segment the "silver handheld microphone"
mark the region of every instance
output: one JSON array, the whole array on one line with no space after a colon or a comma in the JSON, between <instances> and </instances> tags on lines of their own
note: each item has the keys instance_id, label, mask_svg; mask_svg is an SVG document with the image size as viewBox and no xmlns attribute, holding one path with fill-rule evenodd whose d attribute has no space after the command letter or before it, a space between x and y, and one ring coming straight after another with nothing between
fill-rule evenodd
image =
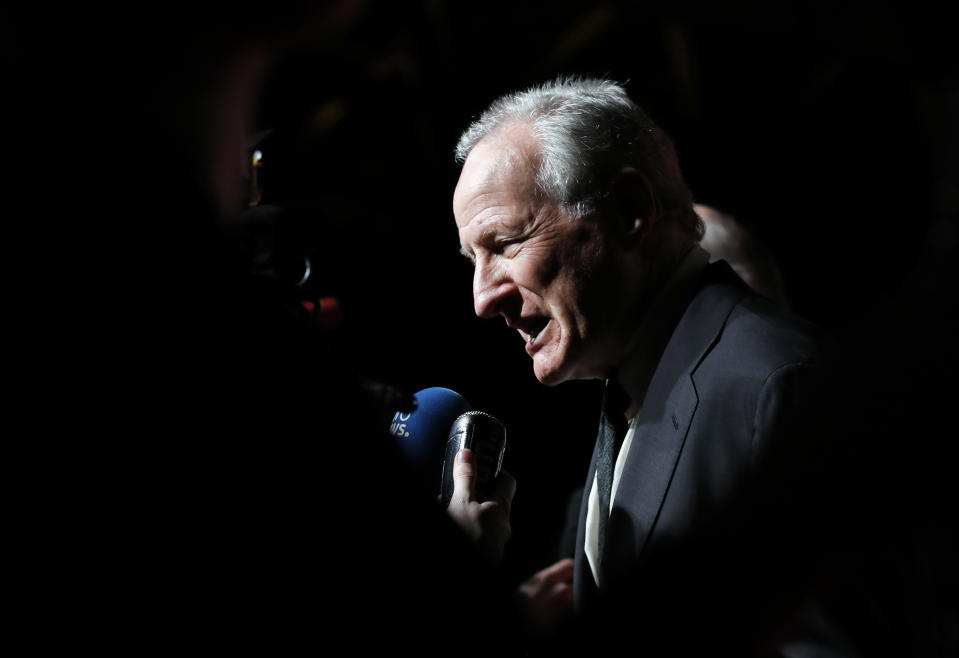
<instances>
[{"instance_id":1,"label":"silver handheld microphone","mask_svg":"<svg viewBox=\"0 0 959 658\"><path fill-rule=\"evenodd\" d=\"M453 469L456 453L463 448L473 450L476 475L474 483L474 497L481 501L486 500L492 483L499 474L505 450L506 440L506 431L504 425L495 417L480 411L469 411L458 416L452 423L446 447L442 478L442 502L444 507L448 505L453 494Z\"/></svg>"}]
</instances>

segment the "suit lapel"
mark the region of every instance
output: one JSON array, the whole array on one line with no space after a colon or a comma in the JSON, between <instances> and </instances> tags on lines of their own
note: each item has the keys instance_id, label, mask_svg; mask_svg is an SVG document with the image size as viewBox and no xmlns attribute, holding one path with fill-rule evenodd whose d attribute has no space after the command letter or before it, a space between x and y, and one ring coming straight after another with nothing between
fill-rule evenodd
<instances>
[{"instance_id":1,"label":"suit lapel","mask_svg":"<svg viewBox=\"0 0 959 658\"><path fill-rule=\"evenodd\" d=\"M664 501L699 401L692 376L696 368L715 343L732 309L748 291L724 261L709 266L704 275L704 286L690 303L669 340L650 383L639 417L632 444L624 466L607 529L607 545L603 560L605 576L615 581L634 564L646 545ZM581 514L580 533L585 524L584 510ZM578 538L577 548L583 547Z\"/></svg>"}]
</instances>

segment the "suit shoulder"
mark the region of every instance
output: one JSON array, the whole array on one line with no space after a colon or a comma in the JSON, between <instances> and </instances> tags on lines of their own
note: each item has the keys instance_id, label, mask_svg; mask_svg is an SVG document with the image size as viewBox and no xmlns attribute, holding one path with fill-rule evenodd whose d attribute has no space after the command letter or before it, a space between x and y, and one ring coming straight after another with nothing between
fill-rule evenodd
<instances>
[{"instance_id":1,"label":"suit shoulder","mask_svg":"<svg viewBox=\"0 0 959 658\"><path fill-rule=\"evenodd\" d=\"M720 356L737 359L744 365L750 365L771 371L790 364L816 364L822 362L827 339L823 331L817 326L764 298L750 293L736 304L726 321L714 351Z\"/></svg>"}]
</instances>

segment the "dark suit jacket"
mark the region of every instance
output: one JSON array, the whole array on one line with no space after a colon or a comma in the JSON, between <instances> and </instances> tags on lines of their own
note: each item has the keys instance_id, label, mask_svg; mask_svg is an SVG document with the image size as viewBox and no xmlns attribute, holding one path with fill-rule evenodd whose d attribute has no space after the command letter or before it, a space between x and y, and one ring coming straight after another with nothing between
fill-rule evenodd
<instances>
[{"instance_id":1,"label":"dark suit jacket","mask_svg":"<svg viewBox=\"0 0 959 658\"><path fill-rule=\"evenodd\" d=\"M602 568L603 592L624 582L655 544L682 538L724 503L770 439L788 424L807 393L807 380L812 380L820 349L813 328L751 292L723 261L707 266L698 290L673 331L650 382L611 511ZM575 555L574 597L578 609L588 608L598 592L583 550L588 495L584 495L580 509ZM591 489L596 460L595 450L586 483L586 493Z\"/></svg>"}]
</instances>

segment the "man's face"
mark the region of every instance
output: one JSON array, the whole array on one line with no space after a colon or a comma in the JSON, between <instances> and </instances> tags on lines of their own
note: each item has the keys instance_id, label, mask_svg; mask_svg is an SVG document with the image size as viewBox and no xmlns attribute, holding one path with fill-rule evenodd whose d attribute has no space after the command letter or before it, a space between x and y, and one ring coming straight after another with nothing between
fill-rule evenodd
<instances>
[{"instance_id":1,"label":"man's face","mask_svg":"<svg viewBox=\"0 0 959 658\"><path fill-rule=\"evenodd\" d=\"M484 319L502 315L508 326L517 330L533 360L534 374L543 384L554 385L570 379L604 378L621 355L625 340L616 321L622 314L623 296L616 249L596 217L574 218L560 208L558 204L543 197L535 185L537 163L535 144L526 127L518 126L486 138L474 147L465 163L454 194L453 207L463 253L474 263L473 292L475 313Z\"/></svg>"}]
</instances>

